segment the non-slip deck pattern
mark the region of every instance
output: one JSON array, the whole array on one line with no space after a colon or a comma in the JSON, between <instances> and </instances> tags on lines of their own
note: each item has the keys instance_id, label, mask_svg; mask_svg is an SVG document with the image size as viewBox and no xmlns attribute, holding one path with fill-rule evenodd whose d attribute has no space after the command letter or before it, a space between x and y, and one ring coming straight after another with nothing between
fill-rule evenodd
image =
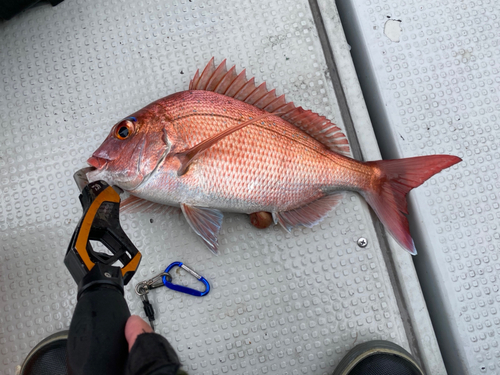
<instances>
[{"instance_id":1,"label":"non-slip deck pattern","mask_svg":"<svg viewBox=\"0 0 500 375\"><path fill-rule=\"evenodd\" d=\"M62 263L72 233L81 215L77 188L72 177L104 139L113 124L156 99L187 88L197 68L203 68L213 55L219 63L224 58L257 79L302 107L318 112L344 128L308 1L235 1L88 1L68 0L53 8L41 5L0 25L0 266L0 374L10 375L34 345L52 332L68 329L76 297L76 285ZM173 344L189 374L331 374L336 364L354 344L374 339L388 339L408 348L408 342L387 271L366 207L356 195L350 194L323 222L311 229L295 230L289 235L280 226L261 231L252 227L246 215L226 215L220 237L220 257L214 257L189 228L183 217L177 214L127 214L121 219L125 230L144 255L139 271L125 293L132 311L143 316L142 305L132 288L136 283L159 273L172 261L182 261L208 279L213 289L202 299L159 288L149 294L156 311L158 330ZM190 284L193 277L182 271L173 275L175 282ZM368 239L368 247L357 246L359 237Z\"/></svg>"},{"instance_id":2,"label":"non-slip deck pattern","mask_svg":"<svg viewBox=\"0 0 500 375\"><path fill-rule=\"evenodd\" d=\"M357 68L382 152L387 159L444 153L460 156L464 161L451 168L448 173L439 175L411 193L410 211L414 212L412 233L420 253L415 259L430 313L448 371L452 374L500 374L500 278L500 33L500 8L495 0L461 1L433 0L394 2L383 0L341 2L339 9Z\"/></svg>"}]
</instances>

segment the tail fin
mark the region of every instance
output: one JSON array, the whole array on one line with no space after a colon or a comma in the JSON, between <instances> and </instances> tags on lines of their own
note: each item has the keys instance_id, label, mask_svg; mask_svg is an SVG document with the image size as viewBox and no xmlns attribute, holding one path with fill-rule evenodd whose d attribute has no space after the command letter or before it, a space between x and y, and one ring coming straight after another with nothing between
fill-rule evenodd
<instances>
[{"instance_id":1,"label":"tail fin","mask_svg":"<svg viewBox=\"0 0 500 375\"><path fill-rule=\"evenodd\" d=\"M425 156L393 160L384 160L365 163L375 168L379 173L379 184L375 183L374 189L363 193L366 200L374 210L381 221L390 234L395 238L397 242L413 255L417 254L413 241L409 232L409 222L404 214L408 214L406 196L410 190L421 185L428 179L440 171L461 161L459 157L447 155L433 155L429 156Z\"/></svg>"}]
</instances>

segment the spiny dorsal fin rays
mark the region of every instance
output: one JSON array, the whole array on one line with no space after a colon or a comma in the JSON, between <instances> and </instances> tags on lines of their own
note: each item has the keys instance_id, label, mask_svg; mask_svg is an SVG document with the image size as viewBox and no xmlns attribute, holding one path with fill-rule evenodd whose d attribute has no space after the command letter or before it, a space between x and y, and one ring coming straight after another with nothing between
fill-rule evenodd
<instances>
[{"instance_id":1,"label":"spiny dorsal fin rays","mask_svg":"<svg viewBox=\"0 0 500 375\"><path fill-rule=\"evenodd\" d=\"M234 96L234 98L243 101L256 90L255 82L255 78L251 78L251 79L245 82L244 84L238 91Z\"/></svg>"},{"instance_id":2,"label":"spiny dorsal fin rays","mask_svg":"<svg viewBox=\"0 0 500 375\"><path fill-rule=\"evenodd\" d=\"M214 62L214 59L212 58L205 68L200 76L198 81L197 84L197 88L198 86L200 90L206 90L206 87L209 81L213 74L216 70Z\"/></svg>"},{"instance_id":3,"label":"spiny dorsal fin rays","mask_svg":"<svg viewBox=\"0 0 500 375\"><path fill-rule=\"evenodd\" d=\"M179 159L181 161L181 165L178 170L178 176L185 174L189 166L196 157L222 139L239 130L249 125L266 117L274 115L275 114L266 112L252 119L243 122L227 129L219 133L212 137L208 138L189 149L178 153L176 155Z\"/></svg>"},{"instance_id":4,"label":"spiny dorsal fin rays","mask_svg":"<svg viewBox=\"0 0 500 375\"><path fill-rule=\"evenodd\" d=\"M197 87L197 86L199 79L199 70L197 70L192 80L190 81L189 90L194 90L195 88L193 87Z\"/></svg>"},{"instance_id":5,"label":"spiny dorsal fin rays","mask_svg":"<svg viewBox=\"0 0 500 375\"><path fill-rule=\"evenodd\" d=\"M244 100L246 102L251 102L255 104L258 100L264 97L268 92L265 81L263 83L250 93L248 95Z\"/></svg>"},{"instance_id":6,"label":"spiny dorsal fin rays","mask_svg":"<svg viewBox=\"0 0 500 375\"><path fill-rule=\"evenodd\" d=\"M259 109L261 105L263 107L262 109L267 111L269 112L273 112L277 109L282 107L287 104L286 103L285 95L284 94L278 97L276 97L275 92L275 90L273 90L269 93L273 93L275 97L275 99L268 103L269 102L262 100L264 99L260 99L255 105L259 107ZM292 110L294 107L292 102L292 104Z\"/></svg>"},{"instance_id":7,"label":"spiny dorsal fin rays","mask_svg":"<svg viewBox=\"0 0 500 375\"><path fill-rule=\"evenodd\" d=\"M254 78L246 79L245 70L237 74L234 66L227 71L225 60L216 68L213 56L201 74L197 71L190 83L189 89L211 91L237 99L280 117L299 128L335 152L348 156L351 154L347 139L341 129L324 117L309 110L305 110L301 107L297 107L291 102L286 102L284 95L277 97L275 90L268 91L264 82L256 87Z\"/></svg>"},{"instance_id":8,"label":"spiny dorsal fin rays","mask_svg":"<svg viewBox=\"0 0 500 375\"><path fill-rule=\"evenodd\" d=\"M214 92L224 95L229 87L237 77L235 66L233 66L223 77L217 85L215 89L214 88Z\"/></svg>"},{"instance_id":9,"label":"spiny dorsal fin rays","mask_svg":"<svg viewBox=\"0 0 500 375\"><path fill-rule=\"evenodd\" d=\"M209 91L215 91L225 76L227 72L225 61L219 65L212 75L208 83L207 84L206 90Z\"/></svg>"},{"instance_id":10,"label":"spiny dorsal fin rays","mask_svg":"<svg viewBox=\"0 0 500 375\"><path fill-rule=\"evenodd\" d=\"M227 89L224 95L234 98L235 98L235 96L245 84L247 82L246 75L246 69L244 69L236 78Z\"/></svg>"}]
</instances>

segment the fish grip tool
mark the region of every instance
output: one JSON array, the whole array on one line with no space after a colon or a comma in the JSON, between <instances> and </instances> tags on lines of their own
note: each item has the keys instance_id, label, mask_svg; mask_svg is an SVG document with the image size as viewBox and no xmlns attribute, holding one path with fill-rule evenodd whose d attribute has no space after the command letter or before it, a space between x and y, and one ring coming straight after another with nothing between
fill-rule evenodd
<instances>
[{"instance_id":1,"label":"fish grip tool","mask_svg":"<svg viewBox=\"0 0 500 375\"><path fill-rule=\"evenodd\" d=\"M71 239L64 262L78 286L77 302L68 333L67 354L67 368L70 375L92 374L97 375L123 375L128 355L128 346L124 333L125 324L131 314L124 297L124 287L131 279L139 266L141 255L122 229L119 220L120 196L116 190L103 181L96 181L89 184L85 175L93 168L85 168L75 173L74 178L81 191L80 199L83 209L83 215ZM99 241L110 251L102 252L94 250L90 241Z\"/></svg>"},{"instance_id":2,"label":"fish grip tool","mask_svg":"<svg viewBox=\"0 0 500 375\"><path fill-rule=\"evenodd\" d=\"M116 267L116 261L123 265L120 269L124 286L128 283L137 269L142 255L133 244L123 230L120 224L119 217L120 195L104 181L96 181L84 186L79 197L84 213L72 236L64 262L79 287L79 294L82 290L80 285L83 279L93 268L97 264ZM89 241L99 241L109 250L111 254L95 251Z\"/></svg>"}]
</instances>

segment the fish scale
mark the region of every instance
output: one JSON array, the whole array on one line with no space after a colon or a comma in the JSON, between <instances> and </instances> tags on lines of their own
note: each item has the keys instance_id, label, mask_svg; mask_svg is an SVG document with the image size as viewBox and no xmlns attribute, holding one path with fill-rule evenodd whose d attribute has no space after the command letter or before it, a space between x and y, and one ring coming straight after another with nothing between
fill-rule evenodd
<instances>
[{"instance_id":1,"label":"fish scale","mask_svg":"<svg viewBox=\"0 0 500 375\"><path fill-rule=\"evenodd\" d=\"M98 170L89 174L89 180L103 179L122 188L136 197L160 204L180 206L189 224L214 253L218 247L217 237L222 223L222 211L248 213L271 212L275 222L279 223L287 230L300 225L310 227L321 221L331 209L342 201L342 191L360 192L395 239L412 254L416 253L406 217L407 209L406 194L436 173L460 161L456 156L436 155L388 161L361 162L348 157L349 148L344 133L327 119L276 96L274 91L267 92L264 85L256 86L253 79L247 81L243 72L237 76L233 68L228 71L224 62L216 68L212 59L202 73L197 72L190 85L190 90L173 94L157 101L126 118L114 126L109 136L88 162Z\"/></svg>"},{"instance_id":2,"label":"fish scale","mask_svg":"<svg viewBox=\"0 0 500 375\"><path fill-rule=\"evenodd\" d=\"M207 150L191 166L188 173L204 175L203 183L212 200L215 193L219 202L210 201L211 204L226 210L230 209L226 200L239 201L236 208L248 213L253 212L257 209L284 211L292 209L308 203L324 195L322 190L335 179L338 183L342 177L337 173L338 169L327 156L328 152L324 146L280 118L273 116L227 137ZM180 115L184 120L175 122L174 127L179 137L185 140L188 147L192 147L204 139L208 138L238 123L240 118L246 119L257 116L263 111L245 104L227 111L217 107L212 109L211 114L204 116L197 113L186 119L187 112L192 111L191 106L185 101ZM207 91L193 94L182 94L197 97L191 101L196 105L207 97L216 95ZM234 113L234 119L228 114L224 124L218 116L220 112L227 113ZM255 183L260 189L248 189L248 183ZM224 173L235 167L239 169L240 173ZM199 129L195 136L189 133L194 128ZM209 202L199 202L203 206ZM171 168L166 163L164 168Z\"/></svg>"}]
</instances>

